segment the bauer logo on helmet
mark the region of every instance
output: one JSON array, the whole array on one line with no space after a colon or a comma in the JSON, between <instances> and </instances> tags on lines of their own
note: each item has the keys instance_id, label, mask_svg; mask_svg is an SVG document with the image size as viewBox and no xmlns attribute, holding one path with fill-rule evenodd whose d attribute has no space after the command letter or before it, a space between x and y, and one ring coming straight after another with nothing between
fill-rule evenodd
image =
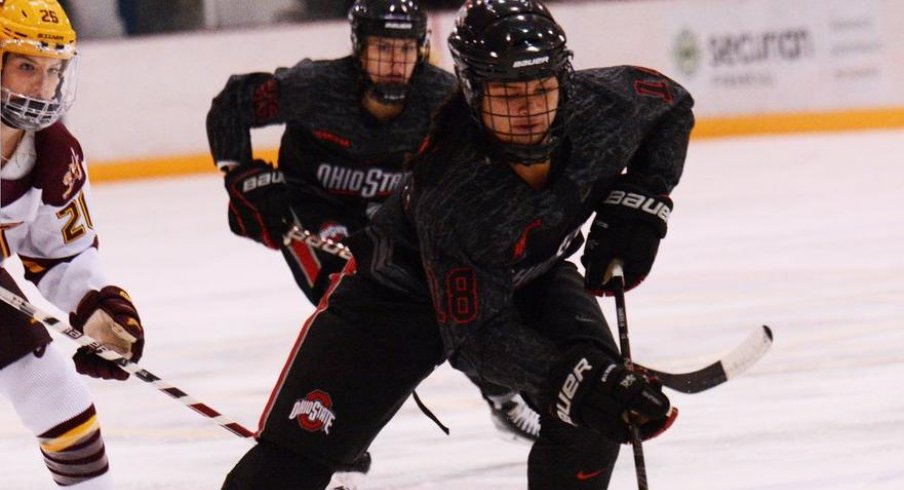
<instances>
[{"instance_id":1,"label":"bauer logo on helmet","mask_svg":"<svg viewBox=\"0 0 904 490\"><path fill-rule=\"evenodd\" d=\"M513 63L512 68L521 68L534 66L546 63L550 60L549 56L539 57L530 59L518 60Z\"/></svg>"},{"instance_id":2,"label":"bauer logo on helmet","mask_svg":"<svg viewBox=\"0 0 904 490\"><path fill-rule=\"evenodd\" d=\"M386 22L385 27L386 29L405 30L409 30L413 28L413 24L409 22Z\"/></svg>"}]
</instances>

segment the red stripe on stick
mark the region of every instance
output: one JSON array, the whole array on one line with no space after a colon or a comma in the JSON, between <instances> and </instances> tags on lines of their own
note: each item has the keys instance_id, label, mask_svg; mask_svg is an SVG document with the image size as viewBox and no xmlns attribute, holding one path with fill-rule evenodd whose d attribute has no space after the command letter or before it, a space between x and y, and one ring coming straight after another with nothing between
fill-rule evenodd
<instances>
[{"instance_id":1,"label":"red stripe on stick","mask_svg":"<svg viewBox=\"0 0 904 490\"><path fill-rule=\"evenodd\" d=\"M172 396L176 398L181 398L187 396L187 394L181 390L177 388L173 387L169 387L171 388L166 388L161 390Z\"/></svg>"},{"instance_id":2,"label":"red stripe on stick","mask_svg":"<svg viewBox=\"0 0 904 490\"><path fill-rule=\"evenodd\" d=\"M208 406L202 403L196 403L189 406L199 412L209 417L214 418L222 415Z\"/></svg>"}]
</instances>

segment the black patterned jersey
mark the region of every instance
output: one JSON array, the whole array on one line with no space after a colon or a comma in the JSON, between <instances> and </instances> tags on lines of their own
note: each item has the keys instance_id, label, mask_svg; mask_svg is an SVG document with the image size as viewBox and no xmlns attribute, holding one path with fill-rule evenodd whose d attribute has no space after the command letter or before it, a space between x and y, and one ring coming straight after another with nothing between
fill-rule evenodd
<instances>
[{"instance_id":1,"label":"black patterned jersey","mask_svg":"<svg viewBox=\"0 0 904 490\"><path fill-rule=\"evenodd\" d=\"M380 203L397 188L407 174L404 162L418 150L427 134L432 114L454 89L455 81L453 75L426 64L414 75L404 111L394 119L382 124L362 108L361 72L353 57L339 59L318 61L304 60L291 68L282 68L273 73L255 73L232 76L223 90L213 101L207 120L207 130L211 152L218 164L247 162L252 159L251 128L278 124L286 124L279 151L279 166L297 195L316 198L340 210L337 217L352 216L363 219L368 203ZM306 206L296 206L303 212Z\"/></svg>"},{"instance_id":2,"label":"black patterned jersey","mask_svg":"<svg viewBox=\"0 0 904 490\"><path fill-rule=\"evenodd\" d=\"M414 161L413 176L374 218L374 224L352 239L352 249L359 263L359 272L411 296L431 297L450 361L459 368L474 371L501 384L528 390L540 390L550 366L558 357L555 345L525 326L513 302L513 293L580 249L583 240L580 231L622 172L652 188L670 192L681 176L693 120L691 97L681 86L655 71L628 66L578 71L572 76L560 117L561 144L554 155L547 187L534 190L507 165L492 160L480 142L485 140L461 95L449 101L439 113L427 147Z\"/></svg>"}]
</instances>

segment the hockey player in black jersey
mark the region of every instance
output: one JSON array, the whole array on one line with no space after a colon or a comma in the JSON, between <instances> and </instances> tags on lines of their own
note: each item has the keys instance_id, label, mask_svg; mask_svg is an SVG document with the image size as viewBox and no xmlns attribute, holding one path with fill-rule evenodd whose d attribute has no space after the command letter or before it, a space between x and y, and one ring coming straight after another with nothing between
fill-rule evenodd
<instances>
[{"instance_id":1,"label":"hockey player in black jersey","mask_svg":"<svg viewBox=\"0 0 904 490\"><path fill-rule=\"evenodd\" d=\"M316 61L304 60L289 69L232 76L212 104L206 121L211 153L225 176L225 185L230 198L228 218L231 231L282 252L300 288L314 305L319 304L332 274L340 271L346 260L300 241L283 238L296 217L304 229L337 242L368 224L373 213L407 175L405 161L416 152L426 136L432 114L454 89L455 77L427 63L428 35L426 14L415 0L357 0L349 10L353 55L335 60ZM533 439L538 431L537 417L516 392L482 382L480 391L491 407L494 422L506 438ZM279 152L279 170L252 157L250 129L285 122L286 126Z\"/></svg>"},{"instance_id":2,"label":"hockey player in black jersey","mask_svg":"<svg viewBox=\"0 0 904 490\"><path fill-rule=\"evenodd\" d=\"M255 73L232 76L212 104L207 117L207 132L212 156L223 173L229 198L229 225L233 233L282 251L300 288L314 305L318 303L329 283L329 274L340 271L345 259L309 247L302 242L284 243L284 236L296 215L304 229L337 241L367 224L370 216L405 177L404 160L417 151L427 132L432 114L451 92L455 82L450 74L426 63L428 38L426 14L414 0L357 0L349 12L353 54L340 59L314 61L306 59L291 68L280 68L274 73ZM287 125L280 144L278 170L252 156L251 129L276 124Z\"/></svg>"},{"instance_id":3,"label":"hockey player in black jersey","mask_svg":"<svg viewBox=\"0 0 904 490\"><path fill-rule=\"evenodd\" d=\"M541 430L528 459L528 481L531 489L607 489L620 444L628 441L628 414L646 440L667 430L677 415L658 383L625 369L594 294L608 290L603 273L614 259L623 261L627 287L636 287L649 273L673 205L668 195L680 178L693 121L691 97L682 87L656 71L626 66L573 72L563 30L538 0L470 0L463 5L449 40L461 89L437 114L428 142L413 163L413 174L400 191L387 200L369 227L347 239L355 255L301 332L263 417L259 441L227 476L224 489L322 488L335 467L354 460L364 451L420 381L445 360L474 377L519 390L541 413ZM582 260L587 271L584 278L567 259L583 243L580 227L594 217Z\"/></svg>"}]
</instances>

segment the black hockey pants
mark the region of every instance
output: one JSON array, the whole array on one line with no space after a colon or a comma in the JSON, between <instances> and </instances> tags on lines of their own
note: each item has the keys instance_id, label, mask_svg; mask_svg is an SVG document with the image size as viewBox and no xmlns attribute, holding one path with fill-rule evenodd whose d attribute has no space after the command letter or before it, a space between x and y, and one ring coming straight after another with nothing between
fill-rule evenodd
<instances>
[{"instance_id":1,"label":"black hockey pants","mask_svg":"<svg viewBox=\"0 0 904 490\"><path fill-rule=\"evenodd\" d=\"M263 415L259 444L245 455L228 476L223 489L323 489L333 471L349 466L362 455L419 383L444 361L442 345L432 306L425 295L422 302L393 291L359 275L347 271L333 285L321 305L303 327ZM606 489L620 447L591 430L573 427L541 413L541 435L530 452L528 474L530 489ZM614 343L595 298L584 290L582 279L571 263L561 264L516 293L517 302L531 324L562 346L572 340L594 340L614 350ZM540 397L540 393L525 393L534 402Z\"/></svg>"}]
</instances>

